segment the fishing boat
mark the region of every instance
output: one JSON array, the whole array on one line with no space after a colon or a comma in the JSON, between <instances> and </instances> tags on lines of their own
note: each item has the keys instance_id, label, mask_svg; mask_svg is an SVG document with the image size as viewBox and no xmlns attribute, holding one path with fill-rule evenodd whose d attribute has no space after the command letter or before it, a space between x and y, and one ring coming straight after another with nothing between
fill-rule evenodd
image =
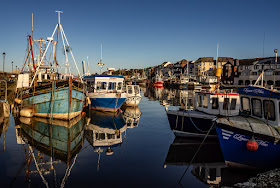
<instances>
[{"instance_id":1,"label":"fishing boat","mask_svg":"<svg viewBox=\"0 0 280 188\"><path fill-rule=\"evenodd\" d=\"M119 110L125 101L127 96L127 94L123 92L123 86L124 78L123 76L113 75L91 75L89 76L85 76L84 79L85 80L87 84L87 90L89 99L90 97L91 104L91 108L96 110L105 111L115 112Z\"/></svg>"},{"instance_id":2,"label":"fishing boat","mask_svg":"<svg viewBox=\"0 0 280 188\"><path fill-rule=\"evenodd\" d=\"M157 74L156 75L153 80L152 85L154 87L163 87L164 83L164 82L160 76L161 75Z\"/></svg>"},{"instance_id":3,"label":"fishing boat","mask_svg":"<svg viewBox=\"0 0 280 188\"><path fill-rule=\"evenodd\" d=\"M226 164L231 167L252 168L274 168L280 165L279 157L280 153L280 146L279 142L280 138L280 118L279 113L280 103L280 92L273 89L268 89L261 86L253 85L255 86L249 86L238 88L238 92L240 93L241 103L241 115L233 117L229 117L217 118L215 121L216 129L219 140Z\"/></svg>"},{"instance_id":4,"label":"fishing boat","mask_svg":"<svg viewBox=\"0 0 280 188\"><path fill-rule=\"evenodd\" d=\"M191 89L196 91L200 91L202 88L202 84L201 84L198 82L197 82L195 78L190 76L184 77L184 76L180 79L179 84L179 89Z\"/></svg>"},{"instance_id":5,"label":"fishing boat","mask_svg":"<svg viewBox=\"0 0 280 188\"><path fill-rule=\"evenodd\" d=\"M138 105L140 102L142 98L141 99L140 89L138 85L126 85L125 90L125 91L127 95L127 97L124 103L125 106L138 106Z\"/></svg>"},{"instance_id":6,"label":"fishing boat","mask_svg":"<svg viewBox=\"0 0 280 188\"><path fill-rule=\"evenodd\" d=\"M200 92L195 92L194 109L192 110L185 108L189 105L182 104L182 108L178 110L170 110L166 107L166 111L171 129L176 136L183 136L204 137L207 132L209 132L208 138L217 137L216 132L214 128L210 129L212 125L212 121L218 116L235 116L239 114L240 102L238 93L235 93L227 91L212 92L204 90Z\"/></svg>"},{"instance_id":7,"label":"fishing boat","mask_svg":"<svg viewBox=\"0 0 280 188\"><path fill-rule=\"evenodd\" d=\"M84 85L71 48L69 44L60 21L60 15L61 11L58 11L58 22L51 37L49 37L45 40L43 39L35 40L32 36L28 36L28 55L22 69L25 73L19 74L17 84L17 92L15 101L19 106L21 116L30 117L35 116L47 118L51 118L69 120L81 114L83 108L85 97L84 93L85 93ZM65 61L64 66L59 64L56 55L56 46L58 43L59 30L63 43L63 52L65 56ZM68 53L70 53L79 77L74 78L69 65ZM35 55L35 44L38 44L40 51ZM52 46L52 51L49 55L47 52L50 46ZM54 40L54 36L57 36L57 41ZM64 73L59 72L63 68ZM45 58L48 56L52 57L49 59Z\"/></svg>"}]
</instances>

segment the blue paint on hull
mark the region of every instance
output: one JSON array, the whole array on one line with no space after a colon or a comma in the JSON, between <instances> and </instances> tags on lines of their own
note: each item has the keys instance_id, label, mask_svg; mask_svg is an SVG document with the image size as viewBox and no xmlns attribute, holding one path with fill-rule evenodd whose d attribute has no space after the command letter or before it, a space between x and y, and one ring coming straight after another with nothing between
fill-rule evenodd
<instances>
[{"instance_id":1,"label":"blue paint on hull","mask_svg":"<svg viewBox=\"0 0 280 188\"><path fill-rule=\"evenodd\" d=\"M37 95L33 96L23 99L23 102L24 106L31 106L34 104L35 113L39 113L50 114L51 112L51 100L52 92L47 92L49 93L45 93ZM68 113L70 103L69 102L69 87L65 87L65 88L58 90L55 91L54 94L53 108L52 113L55 114L64 113ZM77 112L82 111L85 98L83 92L72 89L72 96L70 109L70 113L73 112Z\"/></svg>"},{"instance_id":2,"label":"blue paint on hull","mask_svg":"<svg viewBox=\"0 0 280 188\"><path fill-rule=\"evenodd\" d=\"M91 107L94 109L108 111L115 111L119 109L120 109L126 98L91 98Z\"/></svg>"},{"instance_id":3,"label":"blue paint on hull","mask_svg":"<svg viewBox=\"0 0 280 188\"><path fill-rule=\"evenodd\" d=\"M245 135L246 134L241 134L235 131L229 131L216 126L216 130L220 144L223 154L225 161L241 165L258 168L274 168L280 166L280 162L279 158L280 154L280 144L274 144L274 142L269 141L265 140L255 137L255 138L258 143L259 147L257 151L248 151L246 145L247 141L251 139L251 136Z\"/></svg>"},{"instance_id":4,"label":"blue paint on hull","mask_svg":"<svg viewBox=\"0 0 280 188\"><path fill-rule=\"evenodd\" d=\"M79 120L75 124L71 125L69 121L62 123L63 125L56 124L55 120L52 124L48 124L45 119L42 121L33 118L31 125L27 125L23 123L21 125L22 132L25 138L36 147L43 146L44 150L49 151L54 148L54 154L60 155L62 154L64 159L66 159L68 152L72 152L77 149L77 147L83 143L84 130L83 127L84 123L84 119L80 116L74 121ZM61 122L63 121L59 120L61 124Z\"/></svg>"}]
</instances>

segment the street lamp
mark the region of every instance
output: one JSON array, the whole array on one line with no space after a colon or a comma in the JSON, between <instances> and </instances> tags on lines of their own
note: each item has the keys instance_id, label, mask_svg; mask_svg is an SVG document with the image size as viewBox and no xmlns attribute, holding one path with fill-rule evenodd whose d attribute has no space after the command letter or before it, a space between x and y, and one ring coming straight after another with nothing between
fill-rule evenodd
<instances>
[{"instance_id":1,"label":"street lamp","mask_svg":"<svg viewBox=\"0 0 280 188\"><path fill-rule=\"evenodd\" d=\"M275 63L277 63L277 55L278 49L274 49L274 53L276 54L276 58Z\"/></svg>"},{"instance_id":2,"label":"street lamp","mask_svg":"<svg viewBox=\"0 0 280 188\"><path fill-rule=\"evenodd\" d=\"M11 62L12 64L12 72L13 70L13 61Z\"/></svg>"},{"instance_id":3,"label":"street lamp","mask_svg":"<svg viewBox=\"0 0 280 188\"><path fill-rule=\"evenodd\" d=\"M4 69L5 61L5 57L6 53L4 51L3 53L3 76L4 74Z\"/></svg>"}]
</instances>

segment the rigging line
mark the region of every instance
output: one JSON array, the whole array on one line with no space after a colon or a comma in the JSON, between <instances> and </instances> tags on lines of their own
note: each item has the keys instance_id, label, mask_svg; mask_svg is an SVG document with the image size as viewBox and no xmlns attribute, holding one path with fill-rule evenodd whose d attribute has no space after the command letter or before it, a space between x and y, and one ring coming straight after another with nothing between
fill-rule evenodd
<instances>
[{"instance_id":1,"label":"rigging line","mask_svg":"<svg viewBox=\"0 0 280 188\"><path fill-rule=\"evenodd\" d=\"M212 124L211 128L209 130L205 136L199 147L193 157L188 166L184 172L178 183L181 185L181 182L185 174L189 168L190 166L193 162L193 161L195 158L201 147L202 146L206 139L213 127L215 127L214 124L215 126L215 121L213 121Z\"/></svg>"},{"instance_id":2,"label":"rigging line","mask_svg":"<svg viewBox=\"0 0 280 188\"><path fill-rule=\"evenodd\" d=\"M41 170L40 170L37 162L35 158L35 156L33 150L31 146L29 146L29 147L31 151L32 156L34 160L35 165L39 174L42 179L43 183L45 184L47 188L49 187L47 182L43 176Z\"/></svg>"}]
</instances>

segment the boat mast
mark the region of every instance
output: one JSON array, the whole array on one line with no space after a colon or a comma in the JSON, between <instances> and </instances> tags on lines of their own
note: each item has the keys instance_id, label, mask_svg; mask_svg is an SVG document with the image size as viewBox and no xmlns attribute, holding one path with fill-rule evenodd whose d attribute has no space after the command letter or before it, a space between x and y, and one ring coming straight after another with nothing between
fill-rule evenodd
<instances>
[{"instance_id":1,"label":"boat mast","mask_svg":"<svg viewBox=\"0 0 280 188\"><path fill-rule=\"evenodd\" d=\"M46 55L46 53L49 47L51 42L52 42L54 35L59 27L61 35L61 37L63 42L64 50L66 57L66 61L65 65L69 67L65 67L68 68L70 74L71 74L70 69L69 63L68 61L68 57L66 52L69 51L75 64L78 74L81 80L81 75L80 73L76 62L71 49L66 36L62 26L60 23L60 13L62 13L62 11L56 11L58 14L58 23L55 28L52 34L52 35L47 42L48 42L48 44L45 51L44 52L39 64L37 68L34 76L30 85L31 87L32 85L40 67L40 64L41 66L43 60ZM66 48L65 43L66 41L67 46L67 50Z\"/></svg>"},{"instance_id":2,"label":"boat mast","mask_svg":"<svg viewBox=\"0 0 280 188\"><path fill-rule=\"evenodd\" d=\"M100 74L102 74L102 69L105 64L102 63L102 43L101 45L101 57L100 61L97 65L101 66L100 67Z\"/></svg>"}]
</instances>

